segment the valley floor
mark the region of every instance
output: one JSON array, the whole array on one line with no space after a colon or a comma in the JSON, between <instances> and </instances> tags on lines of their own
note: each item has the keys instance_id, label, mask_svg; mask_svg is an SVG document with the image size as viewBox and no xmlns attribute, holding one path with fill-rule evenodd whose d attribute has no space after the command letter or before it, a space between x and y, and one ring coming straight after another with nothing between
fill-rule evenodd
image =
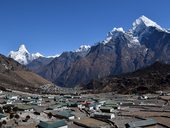
<instances>
[{"instance_id":1,"label":"valley floor","mask_svg":"<svg viewBox=\"0 0 170 128\"><path fill-rule=\"evenodd\" d=\"M54 126L69 128L78 128L87 127L94 128L92 127L121 128L128 128L134 126L139 127L156 128L166 128L170 127L170 93L161 91L154 94L132 95L123 95L111 93L89 94L84 94L80 95L67 91L67 94L53 95L42 95L26 93L16 91L8 92L0 91L0 125L5 127L18 128L45 128L47 125L55 128Z\"/></svg>"}]
</instances>

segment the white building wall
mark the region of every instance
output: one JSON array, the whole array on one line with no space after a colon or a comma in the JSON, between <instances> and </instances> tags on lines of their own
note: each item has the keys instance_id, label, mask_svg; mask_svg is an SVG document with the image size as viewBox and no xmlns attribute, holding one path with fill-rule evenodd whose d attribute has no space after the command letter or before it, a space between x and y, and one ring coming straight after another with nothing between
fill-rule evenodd
<instances>
[{"instance_id":1,"label":"white building wall","mask_svg":"<svg viewBox=\"0 0 170 128\"><path fill-rule=\"evenodd\" d=\"M68 118L70 119L68 120L72 120L76 117L72 116Z\"/></svg>"},{"instance_id":2,"label":"white building wall","mask_svg":"<svg viewBox=\"0 0 170 128\"><path fill-rule=\"evenodd\" d=\"M57 128L68 128L68 125L65 126L59 127Z\"/></svg>"}]
</instances>

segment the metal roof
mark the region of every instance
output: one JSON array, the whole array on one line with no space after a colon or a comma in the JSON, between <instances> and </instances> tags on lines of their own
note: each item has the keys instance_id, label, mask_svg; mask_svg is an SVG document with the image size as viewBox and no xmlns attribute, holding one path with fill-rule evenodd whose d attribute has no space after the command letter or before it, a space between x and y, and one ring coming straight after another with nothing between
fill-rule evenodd
<instances>
[{"instance_id":1,"label":"metal roof","mask_svg":"<svg viewBox=\"0 0 170 128\"><path fill-rule=\"evenodd\" d=\"M126 124L129 128L133 128L147 126L155 125L158 123L153 119L147 119L145 120L138 121L132 122L130 122Z\"/></svg>"},{"instance_id":2,"label":"metal roof","mask_svg":"<svg viewBox=\"0 0 170 128\"><path fill-rule=\"evenodd\" d=\"M59 120L55 122L43 122L43 121L38 124L38 128L56 128L60 127L65 126L67 125L64 120Z\"/></svg>"},{"instance_id":3,"label":"metal roof","mask_svg":"<svg viewBox=\"0 0 170 128\"><path fill-rule=\"evenodd\" d=\"M0 113L0 119L6 117L4 114Z\"/></svg>"},{"instance_id":4,"label":"metal roof","mask_svg":"<svg viewBox=\"0 0 170 128\"><path fill-rule=\"evenodd\" d=\"M65 111L61 111L55 114L58 115L68 118L74 116L72 113L72 111L66 110Z\"/></svg>"}]
</instances>

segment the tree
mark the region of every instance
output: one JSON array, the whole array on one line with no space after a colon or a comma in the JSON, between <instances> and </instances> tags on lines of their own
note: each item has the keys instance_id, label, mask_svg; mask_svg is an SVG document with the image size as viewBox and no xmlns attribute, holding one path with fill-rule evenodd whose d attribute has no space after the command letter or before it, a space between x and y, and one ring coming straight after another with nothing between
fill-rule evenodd
<instances>
[{"instance_id":1,"label":"tree","mask_svg":"<svg viewBox=\"0 0 170 128\"><path fill-rule=\"evenodd\" d=\"M18 107L14 107L13 110L15 113L18 111Z\"/></svg>"},{"instance_id":2,"label":"tree","mask_svg":"<svg viewBox=\"0 0 170 128\"><path fill-rule=\"evenodd\" d=\"M28 114L24 120L21 121L26 122L30 119L30 116Z\"/></svg>"},{"instance_id":3,"label":"tree","mask_svg":"<svg viewBox=\"0 0 170 128\"><path fill-rule=\"evenodd\" d=\"M15 124L18 125L18 123L15 119Z\"/></svg>"},{"instance_id":4,"label":"tree","mask_svg":"<svg viewBox=\"0 0 170 128\"><path fill-rule=\"evenodd\" d=\"M12 109L11 110L11 106L4 106L3 108L6 113L10 113Z\"/></svg>"},{"instance_id":5,"label":"tree","mask_svg":"<svg viewBox=\"0 0 170 128\"><path fill-rule=\"evenodd\" d=\"M8 123L4 120L3 119L2 124L6 125Z\"/></svg>"},{"instance_id":6,"label":"tree","mask_svg":"<svg viewBox=\"0 0 170 128\"><path fill-rule=\"evenodd\" d=\"M2 106L1 108L0 106L0 113L4 113Z\"/></svg>"},{"instance_id":7,"label":"tree","mask_svg":"<svg viewBox=\"0 0 170 128\"><path fill-rule=\"evenodd\" d=\"M27 122L30 118L30 116L28 114L26 117Z\"/></svg>"},{"instance_id":8,"label":"tree","mask_svg":"<svg viewBox=\"0 0 170 128\"><path fill-rule=\"evenodd\" d=\"M12 113L10 113L10 119L14 118L14 114Z\"/></svg>"},{"instance_id":9,"label":"tree","mask_svg":"<svg viewBox=\"0 0 170 128\"><path fill-rule=\"evenodd\" d=\"M51 117L53 116L51 112L49 112L48 115L49 118L53 118Z\"/></svg>"},{"instance_id":10,"label":"tree","mask_svg":"<svg viewBox=\"0 0 170 128\"><path fill-rule=\"evenodd\" d=\"M19 119L20 117L17 113L15 116L16 119Z\"/></svg>"}]
</instances>

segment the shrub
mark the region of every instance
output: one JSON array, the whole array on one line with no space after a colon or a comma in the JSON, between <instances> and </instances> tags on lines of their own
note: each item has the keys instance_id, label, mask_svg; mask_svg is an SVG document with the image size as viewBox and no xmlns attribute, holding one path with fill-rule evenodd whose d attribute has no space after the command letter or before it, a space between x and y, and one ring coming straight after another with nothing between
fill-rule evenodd
<instances>
[{"instance_id":1,"label":"shrub","mask_svg":"<svg viewBox=\"0 0 170 128\"><path fill-rule=\"evenodd\" d=\"M26 120L29 120L30 118L30 116L28 114L26 117Z\"/></svg>"},{"instance_id":2,"label":"shrub","mask_svg":"<svg viewBox=\"0 0 170 128\"><path fill-rule=\"evenodd\" d=\"M48 115L49 118L53 118L51 117L53 116L51 112L49 112Z\"/></svg>"},{"instance_id":3,"label":"shrub","mask_svg":"<svg viewBox=\"0 0 170 128\"><path fill-rule=\"evenodd\" d=\"M10 115L10 119L14 118L14 114L12 112Z\"/></svg>"},{"instance_id":4,"label":"shrub","mask_svg":"<svg viewBox=\"0 0 170 128\"><path fill-rule=\"evenodd\" d=\"M20 117L17 113L15 116L16 119L19 119Z\"/></svg>"},{"instance_id":5,"label":"shrub","mask_svg":"<svg viewBox=\"0 0 170 128\"><path fill-rule=\"evenodd\" d=\"M8 123L4 120L3 119L2 124L6 125Z\"/></svg>"},{"instance_id":6,"label":"shrub","mask_svg":"<svg viewBox=\"0 0 170 128\"><path fill-rule=\"evenodd\" d=\"M18 107L14 107L13 110L15 112L19 111L18 110Z\"/></svg>"}]
</instances>

